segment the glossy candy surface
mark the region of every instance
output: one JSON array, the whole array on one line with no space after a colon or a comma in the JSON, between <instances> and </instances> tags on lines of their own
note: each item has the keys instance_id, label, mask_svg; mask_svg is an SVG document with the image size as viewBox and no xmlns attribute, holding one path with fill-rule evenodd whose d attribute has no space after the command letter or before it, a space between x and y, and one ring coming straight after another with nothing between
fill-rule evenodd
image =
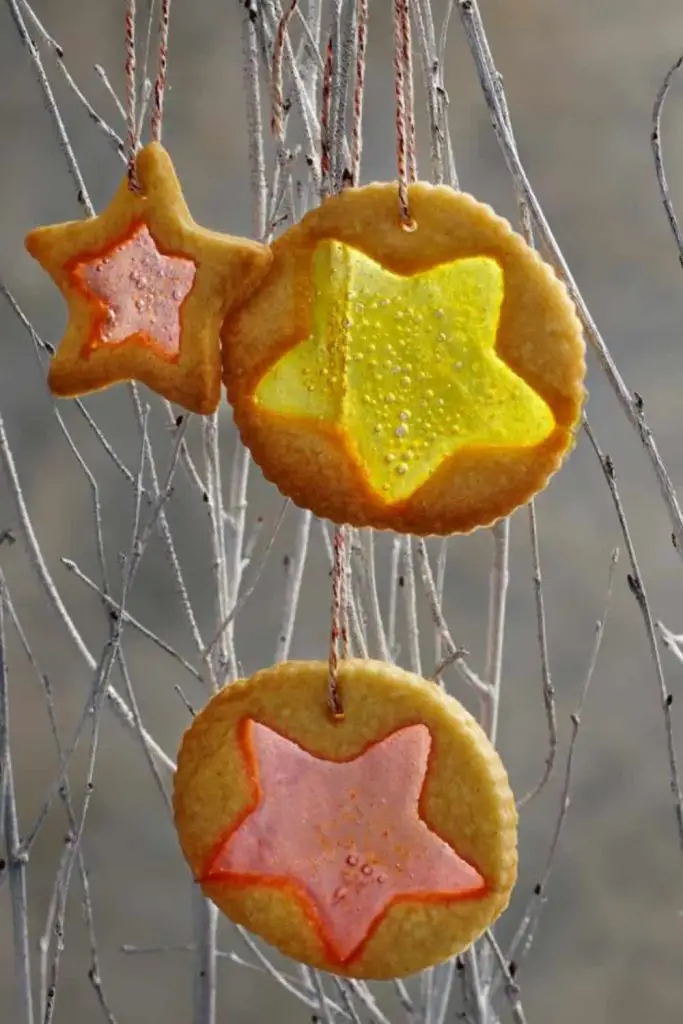
<instances>
[{"instance_id":1,"label":"glossy candy surface","mask_svg":"<svg viewBox=\"0 0 683 1024\"><path fill-rule=\"evenodd\" d=\"M335 973L356 977L383 978L408 974L439 962L468 946L501 912L509 900L517 869L515 802L500 758L472 716L438 686L386 663L356 659L340 662L337 681L344 717L333 719L328 706L328 666L326 662L286 662L224 687L195 718L182 740L174 786L175 822L182 851L202 891L230 917L293 958Z\"/></svg>"},{"instance_id":2,"label":"glossy candy surface","mask_svg":"<svg viewBox=\"0 0 683 1024\"><path fill-rule=\"evenodd\" d=\"M543 441L552 431L555 420L547 404L495 354L495 343L504 286L502 270L494 260L484 257L459 260L410 277L394 275L359 251L331 240L321 243L314 254L315 299L312 314L312 333L271 368L256 390L254 401L271 412L336 424L345 432L374 489L387 501L404 500L431 476L444 458L467 446L527 446Z\"/></svg>"},{"instance_id":3,"label":"glossy candy surface","mask_svg":"<svg viewBox=\"0 0 683 1024\"><path fill-rule=\"evenodd\" d=\"M195 262L182 256L167 256L160 252L146 225L142 224L133 231L130 238L114 246L103 255L76 265L74 275L90 295L99 299L103 306L104 316L92 344L116 344L137 335L144 342L157 347L161 353L173 359L179 355L181 334L180 307L192 287L196 273Z\"/></svg>"},{"instance_id":4,"label":"glossy candy surface","mask_svg":"<svg viewBox=\"0 0 683 1024\"><path fill-rule=\"evenodd\" d=\"M552 270L504 220L469 195L419 182L408 189L415 230L407 230L400 220L396 185L383 183L347 189L325 201L272 243L273 264L256 291L226 318L222 331L223 378L241 437L266 477L299 505L335 522L426 535L464 532L496 522L544 488L573 446L584 400L585 350L580 324L566 291Z\"/></svg>"},{"instance_id":5,"label":"glossy candy surface","mask_svg":"<svg viewBox=\"0 0 683 1024\"><path fill-rule=\"evenodd\" d=\"M253 291L273 259L269 248L248 240L222 235L199 226L190 214L168 153L159 143L151 143L137 153L134 188L126 174L108 206L95 217L33 229L26 238L26 247L50 275L66 300L69 322L48 369L48 386L54 395L67 398L103 389L122 381L138 381L189 411L206 414L215 411L220 401L220 329L225 314Z\"/></svg>"},{"instance_id":6,"label":"glossy candy surface","mask_svg":"<svg viewBox=\"0 0 683 1024\"><path fill-rule=\"evenodd\" d=\"M326 946L340 964L349 961L390 904L407 896L434 899L477 895L485 892L485 881L476 869L461 859L419 816L419 800L427 770L431 738L424 724L402 728L349 761L337 762L319 758L260 723L248 721L244 736L259 792L259 801L253 812L225 839L202 881L232 880L275 883L293 887L318 923Z\"/></svg>"}]
</instances>

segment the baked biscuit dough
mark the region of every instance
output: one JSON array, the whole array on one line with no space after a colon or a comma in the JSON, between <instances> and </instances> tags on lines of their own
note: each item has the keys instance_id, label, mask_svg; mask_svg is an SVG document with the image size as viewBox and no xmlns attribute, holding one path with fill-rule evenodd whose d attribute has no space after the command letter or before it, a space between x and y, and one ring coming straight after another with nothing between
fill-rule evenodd
<instances>
[{"instance_id":1,"label":"baked biscuit dough","mask_svg":"<svg viewBox=\"0 0 683 1024\"><path fill-rule=\"evenodd\" d=\"M502 518L543 488L573 445L585 395L584 340L572 302L551 268L490 208L446 186L411 185L408 198L417 229L409 232L400 222L396 184L373 184L331 197L273 243L273 266L248 301L228 314L223 326L223 377L239 432L268 479L298 504L334 521L426 535L469 531Z\"/></svg>"},{"instance_id":2,"label":"baked biscuit dough","mask_svg":"<svg viewBox=\"0 0 683 1024\"><path fill-rule=\"evenodd\" d=\"M34 229L26 238L26 248L49 273L66 299L69 316L68 328L49 367L48 384L54 395L71 397L95 391L124 380L137 380L192 412L213 413L220 401L220 326L225 313L252 291L272 261L270 249L257 243L204 229L193 221L169 156L160 143L151 143L137 155L136 172L139 190L132 190L126 177L108 207L95 218Z\"/></svg>"},{"instance_id":3,"label":"baked biscuit dough","mask_svg":"<svg viewBox=\"0 0 683 1024\"><path fill-rule=\"evenodd\" d=\"M389 664L367 660L341 661L338 680L345 716L338 723L331 718L327 702L327 662L287 662L223 688L196 718L182 740L174 789L175 821L182 850L204 893L226 914L294 959L341 975L377 979L408 975L444 960L467 947L507 906L517 871L516 807L502 762L480 727L458 702L436 686Z\"/></svg>"}]
</instances>

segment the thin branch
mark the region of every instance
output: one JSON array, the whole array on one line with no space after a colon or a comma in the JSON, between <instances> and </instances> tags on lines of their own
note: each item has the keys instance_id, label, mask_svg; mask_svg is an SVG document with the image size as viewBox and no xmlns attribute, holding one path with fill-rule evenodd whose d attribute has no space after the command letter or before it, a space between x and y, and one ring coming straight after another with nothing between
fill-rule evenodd
<instances>
[{"instance_id":1,"label":"thin branch","mask_svg":"<svg viewBox=\"0 0 683 1024\"><path fill-rule=\"evenodd\" d=\"M574 279L526 174L507 124L505 112L500 99L501 88L499 75L493 64L477 0L457 0L463 28L490 114L494 131L515 186L527 202L540 237L559 276L565 284L603 371L622 409L638 436L657 478L664 503L672 526L675 548L683 560L683 515L675 490L652 433L644 417L642 401L628 389Z\"/></svg>"},{"instance_id":2,"label":"thin branch","mask_svg":"<svg viewBox=\"0 0 683 1024\"><path fill-rule=\"evenodd\" d=\"M99 668L86 701L85 709L90 712L92 727L87 761L85 789L80 818L75 832L69 832L66 844L68 851L61 880L56 893L56 908L54 920L55 942L51 962L48 969L47 995L44 1018L44 1024L51 1024L54 1018L58 979L64 944L66 909L73 868L79 851L94 790L94 778L101 720L110 675L122 641L123 624L120 619L111 623L110 638L103 651ZM139 468L136 480L135 502L130 550L123 567L121 607L125 606L130 587L144 550L141 538L143 531L141 525L142 483L146 463L147 433L149 408L144 411L143 432ZM136 725L142 738L141 727L134 714Z\"/></svg>"},{"instance_id":3,"label":"thin branch","mask_svg":"<svg viewBox=\"0 0 683 1024\"><path fill-rule=\"evenodd\" d=\"M343 1005L352 1023L353 1024L363 1024L363 1023L353 1003L350 987L345 980L339 977L333 976L333 980L338 991ZM325 1006L329 1009L327 1002Z\"/></svg>"},{"instance_id":4,"label":"thin branch","mask_svg":"<svg viewBox=\"0 0 683 1024\"><path fill-rule=\"evenodd\" d=\"M513 1021L517 1024L527 1024L520 997L520 989L513 977L508 965L491 929L486 929L485 938L492 950L504 980L505 993L509 1003Z\"/></svg>"},{"instance_id":5,"label":"thin branch","mask_svg":"<svg viewBox=\"0 0 683 1024\"><path fill-rule=\"evenodd\" d=\"M471 668L466 660L468 653L466 649L458 646L453 638L442 609L442 602L434 580L425 539L419 538L416 545L419 571L431 615L442 645L447 652L435 667L433 677L437 682L448 667L454 666L462 678L474 691L482 701L490 701L492 696L491 687L480 679L478 675Z\"/></svg>"},{"instance_id":6,"label":"thin branch","mask_svg":"<svg viewBox=\"0 0 683 1024\"><path fill-rule=\"evenodd\" d=\"M174 588L179 599L196 647L199 652L204 651L204 643L188 593L173 537L162 502L158 516L158 521L174 583ZM162 492L159 482L155 456L148 439L146 446L146 453L153 501L159 502ZM127 388L137 418L139 429L143 431L144 414L137 384L131 382ZM180 430L187 426L187 420L183 420ZM210 663L207 670L212 671Z\"/></svg>"},{"instance_id":7,"label":"thin branch","mask_svg":"<svg viewBox=\"0 0 683 1024\"><path fill-rule=\"evenodd\" d=\"M434 998L434 1006L432 1014L433 1020L433 1024L445 1024L447 1018L455 975L458 962L463 963L457 958L453 958L441 968L440 973L443 977L438 1000Z\"/></svg>"},{"instance_id":8,"label":"thin branch","mask_svg":"<svg viewBox=\"0 0 683 1024\"><path fill-rule=\"evenodd\" d=\"M388 621L387 632L389 649L392 660L396 660L398 655L397 628L397 613L400 570L400 561L402 541L400 537L394 537L392 541L390 571L390 579L388 600L389 604L388 611Z\"/></svg>"},{"instance_id":9,"label":"thin branch","mask_svg":"<svg viewBox=\"0 0 683 1024\"><path fill-rule=\"evenodd\" d=\"M522 808L537 796L544 788L551 776L556 758L558 741L555 702L555 693L550 670L547 637L545 608L541 570L535 503L533 499L528 506L529 514L530 538L532 551L534 592L536 608L537 630L541 667L543 697L548 735L548 745L543 772L539 781L527 794L518 801L518 808Z\"/></svg>"},{"instance_id":10,"label":"thin branch","mask_svg":"<svg viewBox=\"0 0 683 1024\"><path fill-rule=\"evenodd\" d=\"M311 994L302 991L295 980L291 976L277 968L268 958L259 947L255 939L244 928L237 926L236 930L245 944L253 954L266 972L280 985L312 1010L319 1009L320 1001L311 988ZM346 1018L347 1014L336 1004L325 997L336 1013Z\"/></svg>"},{"instance_id":11,"label":"thin branch","mask_svg":"<svg viewBox=\"0 0 683 1024\"><path fill-rule=\"evenodd\" d=\"M482 726L495 747L497 741L502 681L502 673L509 576L510 520L506 518L495 524L491 530L493 553L489 583L489 596L487 622L486 658L484 675L491 692L490 700L482 702L480 719ZM473 955L477 968L476 972L471 961L467 960L477 1020L482 1024L487 1022L486 1008L482 1016L481 1003L486 1007L493 969L490 946L483 944L475 948Z\"/></svg>"},{"instance_id":12,"label":"thin branch","mask_svg":"<svg viewBox=\"0 0 683 1024\"><path fill-rule=\"evenodd\" d=\"M205 477L207 481L206 504L209 516L211 551L211 564L213 584L215 630L225 620L228 613L230 598L225 540L225 528L218 430L218 412L203 419L202 426ZM212 649L212 657L208 662L217 688L231 674L235 673L236 663L232 629L219 632L219 638Z\"/></svg>"},{"instance_id":13,"label":"thin branch","mask_svg":"<svg viewBox=\"0 0 683 1024\"><path fill-rule=\"evenodd\" d=\"M244 62L243 78L245 87L249 156L250 180L252 195L252 220L256 239L265 241L267 228L267 185L263 139L263 123L259 81L257 39L253 21L247 4L242 4L242 42Z\"/></svg>"},{"instance_id":14,"label":"thin branch","mask_svg":"<svg viewBox=\"0 0 683 1024\"><path fill-rule=\"evenodd\" d=\"M321 972L317 970L312 970L312 984L318 998L318 1005L323 1017L324 1024L334 1024L334 1019L324 990L323 979Z\"/></svg>"},{"instance_id":15,"label":"thin branch","mask_svg":"<svg viewBox=\"0 0 683 1024\"><path fill-rule=\"evenodd\" d=\"M252 461L250 452L244 445L238 436L235 443L229 494L228 525L231 535L232 557L230 565L226 567L228 573L227 586L227 599L226 612L231 607L237 607L241 598L245 561L245 546L248 499L248 482ZM232 640L233 626L228 625L228 634Z\"/></svg>"},{"instance_id":16,"label":"thin branch","mask_svg":"<svg viewBox=\"0 0 683 1024\"><path fill-rule=\"evenodd\" d=\"M404 600L406 623L408 664L412 672L422 676L421 657L419 639L419 627L417 615L416 590L411 536L407 535L403 539L401 565L403 570L402 585Z\"/></svg>"},{"instance_id":17,"label":"thin branch","mask_svg":"<svg viewBox=\"0 0 683 1024\"><path fill-rule=\"evenodd\" d=\"M679 844L683 853L683 801L671 710L673 697L668 691L665 680L651 611L646 589L640 570L633 542L624 509L617 487L615 469L611 457L602 452L586 417L582 425L598 458L610 492L624 540L631 569L627 579L629 587L636 601L644 622L648 645L653 662L664 721L670 778L670 790L673 801Z\"/></svg>"},{"instance_id":18,"label":"thin branch","mask_svg":"<svg viewBox=\"0 0 683 1024\"><path fill-rule=\"evenodd\" d=\"M94 216L95 211L86 188L85 183L67 133L38 50L30 36L23 16L20 10L18 0L7 0L10 13L20 38L30 57L49 115L57 134L58 143L64 155L68 169L74 183L78 202L87 216Z\"/></svg>"},{"instance_id":19,"label":"thin branch","mask_svg":"<svg viewBox=\"0 0 683 1024\"><path fill-rule=\"evenodd\" d=\"M0 462L4 467L9 486L9 492L14 502L16 513L27 549L27 553L46 597L59 618L74 646L90 670L94 672L97 667L97 663L85 644L66 608L49 572L35 534L25 501L1 414L0 415ZM117 712L119 719L129 726L135 726L135 721L130 709L113 687L109 684L107 688L107 698ZM143 732L144 742L155 757L167 770L175 771L175 764L147 732Z\"/></svg>"},{"instance_id":20,"label":"thin branch","mask_svg":"<svg viewBox=\"0 0 683 1024\"><path fill-rule=\"evenodd\" d=\"M669 69L656 96L652 116L651 142L660 196L676 245L679 261L683 268L683 236L671 197L663 159L661 136L661 121L664 104L671 86L674 76L683 65L683 55L682 53Z\"/></svg>"},{"instance_id":21,"label":"thin branch","mask_svg":"<svg viewBox=\"0 0 683 1024\"><path fill-rule=\"evenodd\" d=\"M350 979L348 983L355 996L362 1002L376 1024L392 1024L380 1009L373 994L366 982Z\"/></svg>"},{"instance_id":22,"label":"thin branch","mask_svg":"<svg viewBox=\"0 0 683 1024\"><path fill-rule=\"evenodd\" d=\"M0 291L19 320L30 336L41 366L45 354L53 355L55 349L40 337L18 303L14 295L0 277ZM123 463L83 403L80 399L74 399L72 403L80 413L107 455L127 482L132 486L134 482L133 474ZM68 434L63 419L54 404L53 411L63 433ZM70 434L66 439L70 442Z\"/></svg>"},{"instance_id":23,"label":"thin branch","mask_svg":"<svg viewBox=\"0 0 683 1024\"><path fill-rule=\"evenodd\" d=\"M28 925L28 907L26 877L27 857L21 853L11 754L10 733L8 679L4 621L5 605L5 585L0 581L0 775L4 782L4 797L3 802L7 857L7 868L13 923L15 962L15 976L20 999L23 1024L33 1024L34 1019L31 980L31 966Z\"/></svg>"},{"instance_id":24,"label":"thin branch","mask_svg":"<svg viewBox=\"0 0 683 1024\"><path fill-rule=\"evenodd\" d=\"M603 641L612 598L614 576L619 553L616 548L612 553L608 573L608 580L602 613L596 624L594 642L576 710L570 715L571 733L560 800L560 808L540 881L536 886L507 953L507 961L515 964L515 969L519 968L519 962L530 949L546 898L546 892L570 805L570 796L576 748L584 708L594 675ZM495 994L495 982L492 989Z\"/></svg>"},{"instance_id":25,"label":"thin branch","mask_svg":"<svg viewBox=\"0 0 683 1024\"><path fill-rule=\"evenodd\" d=\"M61 561L65 568L78 579L99 595L110 609L112 615L121 617L125 623L129 625L152 642L181 665L185 670L199 681L204 682L202 674L192 665L175 649L127 611L123 610L116 600L102 591L78 566L73 560L63 557Z\"/></svg>"},{"instance_id":26,"label":"thin branch","mask_svg":"<svg viewBox=\"0 0 683 1024\"><path fill-rule=\"evenodd\" d=\"M94 64L94 70L100 78L107 92L110 96L123 122L125 123L126 117L125 110L116 92L113 87L103 66L99 64Z\"/></svg>"},{"instance_id":27,"label":"thin branch","mask_svg":"<svg viewBox=\"0 0 683 1024\"><path fill-rule=\"evenodd\" d=\"M679 662L683 664L683 651L680 646L683 641L683 636L674 634L661 621L657 621L656 627L660 634L664 645L675 657Z\"/></svg>"},{"instance_id":28,"label":"thin branch","mask_svg":"<svg viewBox=\"0 0 683 1024\"><path fill-rule=\"evenodd\" d=\"M421 60L424 89L426 94L430 133L431 179L433 184L442 184L444 180L443 153L444 130L443 125L444 111L439 99L439 88L441 84L441 69L437 51L434 23L429 0L419 0L412 6L417 27L418 46Z\"/></svg>"},{"instance_id":29,"label":"thin branch","mask_svg":"<svg viewBox=\"0 0 683 1024\"><path fill-rule=\"evenodd\" d=\"M291 556L287 556L285 561L286 579L286 587L283 605L283 614L276 644L274 661L278 662L286 660L289 656L300 596L308 549L312 515L308 510L298 510L298 518L294 551Z\"/></svg>"},{"instance_id":30,"label":"thin branch","mask_svg":"<svg viewBox=\"0 0 683 1024\"><path fill-rule=\"evenodd\" d=\"M202 655L202 660L206 660L210 655L222 632L231 624L235 617L244 607L254 592L260 580L267 563L286 513L291 503L290 499L284 499L277 519L267 543L259 560L256 564L253 577L249 586L241 592L216 634Z\"/></svg>"},{"instance_id":31,"label":"thin branch","mask_svg":"<svg viewBox=\"0 0 683 1024\"><path fill-rule=\"evenodd\" d=\"M98 129L102 131L119 156L125 159L124 154L124 141L94 108L85 96L70 73L64 61L64 50L48 32L33 9L26 0L22 0L22 5L32 23L34 24L40 35L53 52L57 64L67 83L85 110L88 116Z\"/></svg>"},{"instance_id":32,"label":"thin branch","mask_svg":"<svg viewBox=\"0 0 683 1024\"><path fill-rule=\"evenodd\" d=\"M216 990L217 978L216 937L218 917L217 907L203 896L198 886L193 883L192 890L193 926L195 945L193 1011L193 1024L214 1024L216 1017Z\"/></svg>"},{"instance_id":33,"label":"thin branch","mask_svg":"<svg viewBox=\"0 0 683 1024\"><path fill-rule=\"evenodd\" d=\"M88 976L102 1010L110 1024L116 1024L115 1018L111 1010L102 985L89 877L83 850L79 847L77 854L77 864L83 892L82 903L90 949L90 965ZM49 678L40 668L34 655L25 632L14 608L1 571L0 572L0 589L5 585L5 604L27 659L31 666L45 696L51 732L60 762L64 756L53 693ZM70 834L75 834L77 826L68 777L64 777L59 793L66 813ZM41 940L41 978L46 977L49 940ZM51 924L46 933L51 934Z\"/></svg>"},{"instance_id":34,"label":"thin branch","mask_svg":"<svg viewBox=\"0 0 683 1024\"><path fill-rule=\"evenodd\" d=\"M390 661L390 654L383 622L377 583L375 557L375 535L372 529L359 531L360 542L358 547L365 580L370 612L369 617L374 635L376 649L381 660Z\"/></svg>"},{"instance_id":35,"label":"thin branch","mask_svg":"<svg viewBox=\"0 0 683 1024\"><path fill-rule=\"evenodd\" d=\"M503 519L491 529L493 544L493 555L490 576L486 660L484 676L492 692L492 700L483 706L483 727L495 745L497 736L504 643L504 636L509 578L509 519Z\"/></svg>"}]
</instances>

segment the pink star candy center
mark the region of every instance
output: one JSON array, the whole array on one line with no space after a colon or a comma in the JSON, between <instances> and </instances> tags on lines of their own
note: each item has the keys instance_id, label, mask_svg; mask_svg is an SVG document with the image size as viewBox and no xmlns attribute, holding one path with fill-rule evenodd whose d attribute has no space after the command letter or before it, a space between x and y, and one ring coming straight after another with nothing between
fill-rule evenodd
<instances>
[{"instance_id":1,"label":"pink star candy center","mask_svg":"<svg viewBox=\"0 0 683 1024\"><path fill-rule=\"evenodd\" d=\"M419 803L427 771L432 738L427 727L421 724L401 728L350 761L338 762L318 757L259 722L246 720L244 735L258 793L256 806L220 846L202 881L279 884L294 890L319 931L331 957L340 963L348 962L358 951L391 904L398 900L449 900L482 895L487 885L479 872L456 854L452 847L433 831L421 817Z\"/></svg>"},{"instance_id":2,"label":"pink star candy center","mask_svg":"<svg viewBox=\"0 0 683 1024\"><path fill-rule=\"evenodd\" d=\"M104 308L104 315L100 325L98 341L106 344L121 343L135 336L141 337L142 341L156 345L169 357L179 354L181 332L180 307L194 284L196 264L187 257L165 255L160 252L147 226L143 223L126 240L98 258L78 264L76 268L76 277L90 293L100 300Z\"/></svg>"}]
</instances>

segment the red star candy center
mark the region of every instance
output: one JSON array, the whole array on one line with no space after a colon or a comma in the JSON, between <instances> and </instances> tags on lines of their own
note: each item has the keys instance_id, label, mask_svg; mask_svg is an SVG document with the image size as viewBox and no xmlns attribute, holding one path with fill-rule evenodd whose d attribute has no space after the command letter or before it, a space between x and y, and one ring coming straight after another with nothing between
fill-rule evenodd
<instances>
[{"instance_id":1,"label":"red star candy center","mask_svg":"<svg viewBox=\"0 0 683 1024\"><path fill-rule=\"evenodd\" d=\"M102 343L120 343L136 335L162 349L165 355L172 357L179 353L181 332L180 307L193 286L196 270L194 261L185 257L164 255L159 250L147 226L143 222L128 239L102 256L78 264L75 270L76 279L101 302L105 310L96 340Z\"/></svg>"},{"instance_id":2,"label":"red star candy center","mask_svg":"<svg viewBox=\"0 0 683 1024\"><path fill-rule=\"evenodd\" d=\"M280 884L295 891L333 959L344 964L355 956L393 902L400 900L449 900L482 895L486 887L483 877L430 828L420 815L419 805L428 767L431 737L426 725L407 726L374 744L353 760L338 763L316 756L261 723L247 719L243 734L258 793L257 805L223 841L201 881Z\"/></svg>"}]
</instances>

